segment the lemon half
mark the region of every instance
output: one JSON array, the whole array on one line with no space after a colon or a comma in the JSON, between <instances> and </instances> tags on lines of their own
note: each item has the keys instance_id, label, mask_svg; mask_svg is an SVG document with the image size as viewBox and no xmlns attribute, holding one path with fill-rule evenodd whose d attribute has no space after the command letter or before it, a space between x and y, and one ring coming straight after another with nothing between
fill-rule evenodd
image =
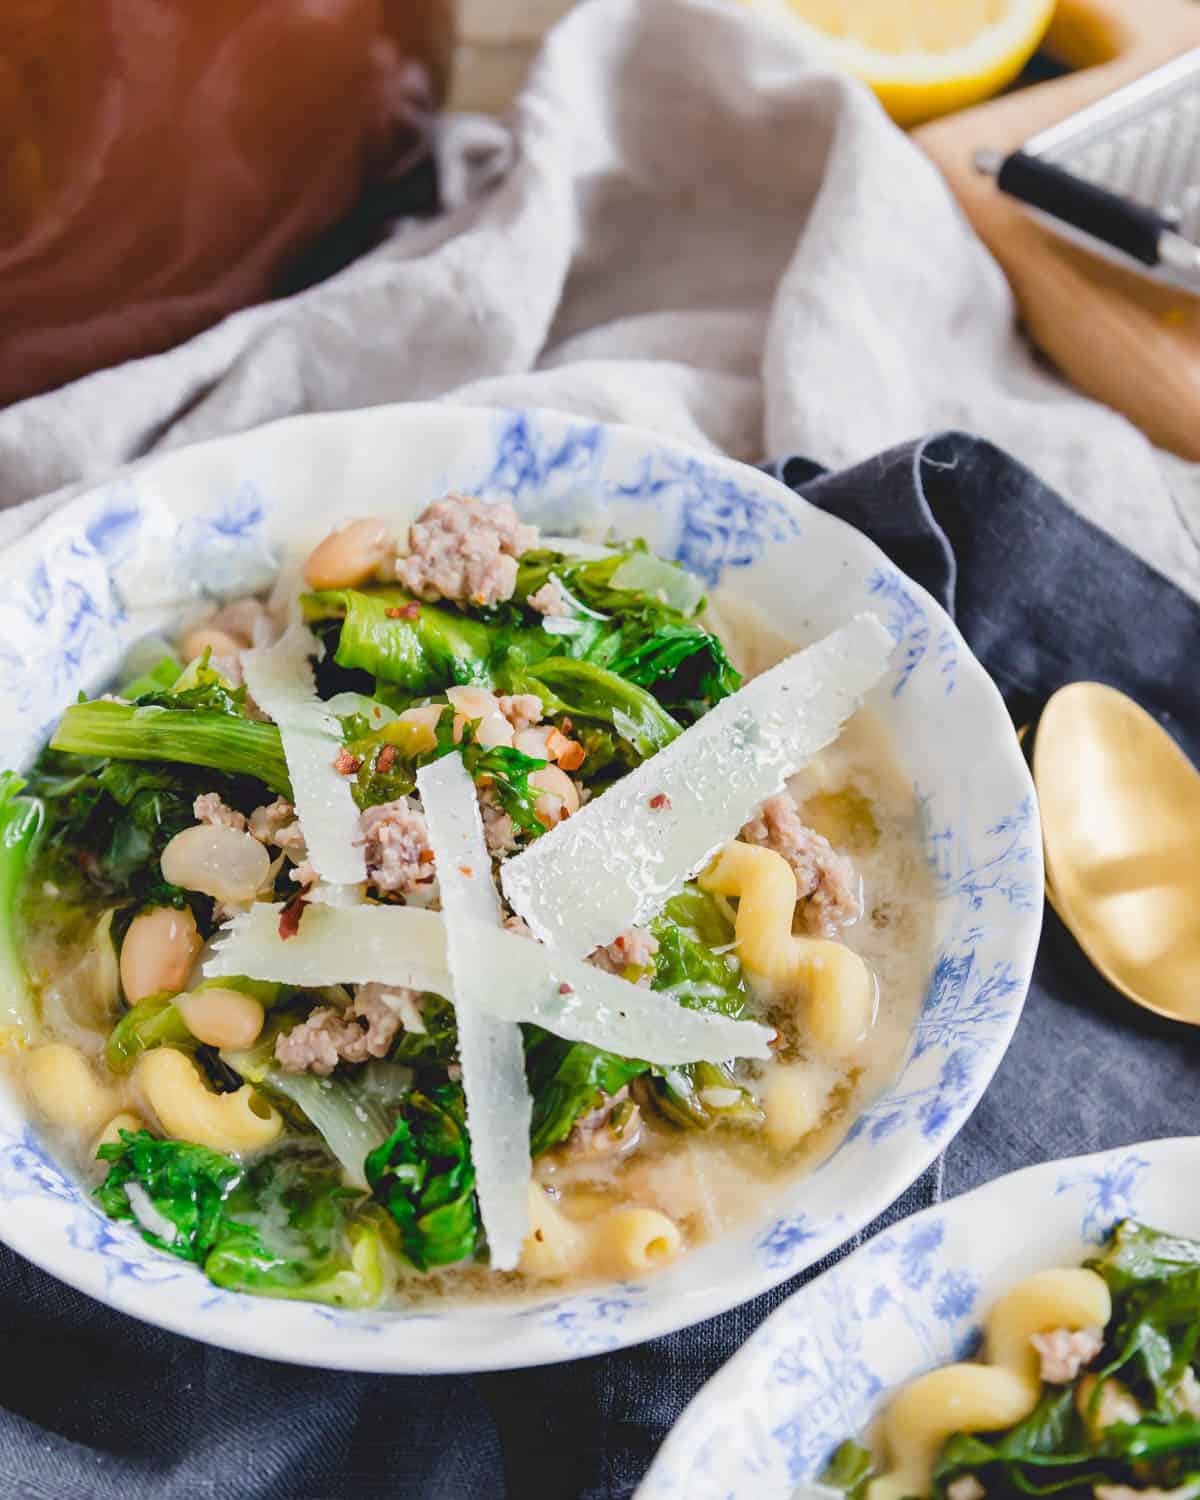
<instances>
[{"instance_id":1,"label":"lemon half","mask_svg":"<svg viewBox=\"0 0 1200 1500\"><path fill-rule=\"evenodd\" d=\"M1038 46L1051 20L1056 0L744 0L753 10L774 15L801 31L813 54L848 70L868 83L896 122L906 127L976 103L1000 90L1015 77Z\"/></svg>"}]
</instances>

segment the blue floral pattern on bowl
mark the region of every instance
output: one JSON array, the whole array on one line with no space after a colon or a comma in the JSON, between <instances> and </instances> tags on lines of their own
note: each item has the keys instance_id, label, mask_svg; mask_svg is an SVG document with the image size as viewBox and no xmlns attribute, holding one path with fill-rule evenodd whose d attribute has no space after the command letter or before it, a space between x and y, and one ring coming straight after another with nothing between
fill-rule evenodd
<instances>
[{"instance_id":1,"label":"blue floral pattern on bowl","mask_svg":"<svg viewBox=\"0 0 1200 1500\"><path fill-rule=\"evenodd\" d=\"M210 1341L277 1358L371 1371L477 1370L557 1360L637 1342L718 1312L792 1275L849 1240L915 1179L958 1130L999 1062L1023 1004L1040 922L1040 840L1030 783L999 697L943 612L856 531L808 506L762 472L646 434L546 412L478 410L441 405L388 408L294 420L163 456L70 503L0 559L8 576L0 597L0 763L20 767L35 753L59 711L79 693L105 690L133 642L175 628L205 600L267 585L280 562L304 553L340 514L386 513L402 524L433 495L451 488L511 501L548 531L641 536L705 580L759 605L779 630L810 640L863 609L878 613L898 643L892 674L873 699L911 765L938 902L939 948L907 1061L893 1086L870 1105L836 1153L802 1183L782 1186L775 1213L687 1256L650 1282L460 1308L347 1312L218 1293L197 1270L149 1248L127 1226L110 1224L37 1142L18 1096L0 1091L0 1203L20 1202L0 1227L9 1244L64 1279L128 1312ZM943 1288L944 1307L966 1292Z\"/></svg>"},{"instance_id":2,"label":"blue floral pattern on bowl","mask_svg":"<svg viewBox=\"0 0 1200 1500\"><path fill-rule=\"evenodd\" d=\"M1182 1234L1200 1235L1200 1195L1190 1188L1200 1162L1200 1138L1156 1142L1020 1171L916 1216L876 1238L790 1297L694 1399L664 1444L636 1500L792 1500L798 1486L816 1479L842 1440L862 1435L891 1392L930 1368L974 1356L980 1344L982 1318L996 1298L1031 1270L1085 1261L1122 1217L1134 1216Z\"/></svg>"}]
</instances>

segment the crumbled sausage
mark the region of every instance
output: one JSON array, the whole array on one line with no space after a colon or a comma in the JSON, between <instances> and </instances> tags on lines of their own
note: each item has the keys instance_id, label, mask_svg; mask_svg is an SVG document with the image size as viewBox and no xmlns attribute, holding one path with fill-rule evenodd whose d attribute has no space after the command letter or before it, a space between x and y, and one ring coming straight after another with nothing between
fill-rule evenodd
<instances>
[{"instance_id":1,"label":"crumbled sausage","mask_svg":"<svg viewBox=\"0 0 1200 1500\"><path fill-rule=\"evenodd\" d=\"M275 1039L275 1056L281 1067L288 1072L310 1072L322 1075L331 1074L340 1061L363 1062L367 1059L367 1035L363 1027L345 1013L331 1007L317 1007L303 1022Z\"/></svg>"},{"instance_id":2,"label":"crumbled sausage","mask_svg":"<svg viewBox=\"0 0 1200 1500\"><path fill-rule=\"evenodd\" d=\"M386 1056L403 1024L403 1014L420 1012L420 996L416 991L373 983L360 986L346 1011L327 1006L314 1009L305 1021L276 1039L275 1058L286 1071L329 1075L340 1062L359 1063Z\"/></svg>"},{"instance_id":3,"label":"crumbled sausage","mask_svg":"<svg viewBox=\"0 0 1200 1500\"><path fill-rule=\"evenodd\" d=\"M517 579L517 558L538 544L538 529L521 523L509 502L485 505L478 500L453 493L429 505L409 530L409 555L396 561L396 578L415 594L427 599L444 599L483 606L492 605L512 597Z\"/></svg>"},{"instance_id":4,"label":"crumbled sausage","mask_svg":"<svg viewBox=\"0 0 1200 1500\"><path fill-rule=\"evenodd\" d=\"M499 711L511 724L516 735L540 723L543 715L543 706L540 698L536 694L502 695L498 700Z\"/></svg>"},{"instance_id":5,"label":"crumbled sausage","mask_svg":"<svg viewBox=\"0 0 1200 1500\"><path fill-rule=\"evenodd\" d=\"M1075 1380L1081 1369L1090 1363L1103 1347L1103 1332L1096 1327L1073 1331L1061 1328L1053 1331L1031 1335L1030 1341L1041 1360L1041 1377L1044 1382L1052 1384L1068 1384Z\"/></svg>"},{"instance_id":6,"label":"crumbled sausage","mask_svg":"<svg viewBox=\"0 0 1200 1500\"><path fill-rule=\"evenodd\" d=\"M210 792L196 797L193 806L193 813L198 822L216 826L225 826L241 831L246 830L247 820L242 813L228 806L216 792Z\"/></svg>"},{"instance_id":7,"label":"crumbled sausage","mask_svg":"<svg viewBox=\"0 0 1200 1500\"><path fill-rule=\"evenodd\" d=\"M280 836L285 829L294 828L298 831L299 825L295 821L295 809L291 803L281 797L272 802L253 809L249 819L248 831L261 842L268 845L275 844L281 847Z\"/></svg>"},{"instance_id":8,"label":"crumbled sausage","mask_svg":"<svg viewBox=\"0 0 1200 1500\"><path fill-rule=\"evenodd\" d=\"M529 607L546 617L563 617L571 615L571 609L560 582L554 578L550 578L534 593L529 596L527 600Z\"/></svg>"},{"instance_id":9,"label":"crumbled sausage","mask_svg":"<svg viewBox=\"0 0 1200 1500\"><path fill-rule=\"evenodd\" d=\"M794 800L785 793L768 799L753 819L742 829L740 837L747 842L772 849L786 859L796 876L798 898L803 904L803 920L810 931L826 936L833 936L839 928L858 919L861 912L859 883L851 860L835 851L824 837L804 824Z\"/></svg>"},{"instance_id":10,"label":"crumbled sausage","mask_svg":"<svg viewBox=\"0 0 1200 1500\"><path fill-rule=\"evenodd\" d=\"M369 1056L379 1058L386 1056L397 1034L402 1028L402 1016L405 1000L419 1008L420 997L417 992L390 987L375 982L358 986L350 1008L350 1015L366 1023L366 1045Z\"/></svg>"},{"instance_id":11,"label":"crumbled sausage","mask_svg":"<svg viewBox=\"0 0 1200 1500\"><path fill-rule=\"evenodd\" d=\"M402 895L431 880L433 872L431 863L427 857L429 850L428 834L424 817L404 796L365 810L359 819L369 881L380 893Z\"/></svg>"},{"instance_id":12,"label":"crumbled sausage","mask_svg":"<svg viewBox=\"0 0 1200 1500\"><path fill-rule=\"evenodd\" d=\"M500 858L518 848L519 844L513 819L502 807L491 785L480 787L478 795L488 853L494 858Z\"/></svg>"},{"instance_id":13,"label":"crumbled sausage","mask_svg":"<svg viewBox=\"0 0 1200 1500\"><path fill-rule=\"evenodd\" d=\"M307 847L301 824L298 820L292 822L278 832L274 840L275 845L288 854L289 858L298 863L307 857Z\"/></svg>"},{"instance_id":14,"label":"crumbled sausage","mask_svg":"<svg viewBox=\"0 0 1200 1500\"><path fill-rule=\"evenodd\" d=\"M588 958L588 962L607 973L623 976L628 968L644 970L639 983L649 983L653 959L659 948L658 940L647 929L637 926L631 926L621 933L609 944L593 951Z\"/></svg>"}]
</instances>

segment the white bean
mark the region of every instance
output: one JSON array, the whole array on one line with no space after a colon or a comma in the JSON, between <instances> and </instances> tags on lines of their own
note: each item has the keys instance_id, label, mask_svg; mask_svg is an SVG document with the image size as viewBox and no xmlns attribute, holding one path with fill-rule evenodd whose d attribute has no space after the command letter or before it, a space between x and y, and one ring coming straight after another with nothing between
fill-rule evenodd
<instances>
[{"instance_id":1,"label":"white bean","mask_svg":"<svg viewBox=\"0 0 1200 1500\"><path fill-rule=\"evenodd\" d=\"M119 965L121 984L126 999L131 1006L150 995L161 993L176 993L184 987L194 960L202 945L193 915L189 909L160 907L141 912L130 924L122 944Z\"/></svg>"},{"instance_id":2,"label":"white bean","mask_svg":"<svg viewBox=\"0 0 1200 1500\"><path fill-rule=\"evenodd\" d=\"M197 824L180 832L166 845L161 858L161 870L165 880L186 890L197 891L229 903L253 901L268 875L270 858L264 846L249 833L219 825Z\"/></svg>"},{"instance_id":3,"label":"white bean","mask_svg":"<svg viewBox=\"0 0 1200 1500\"><path fill-rule=\"evenodd\" d=\"M210 626L202 626L189 631L184 637L181 643L182 655L190 662L202 656L206 650L211 650L212 656L219 657L237 656L243 648L243 644L223 630Z\"/></svg>"},{"instance_id":4,"label":"white bean","mask_svg":"<svg viewBox=\"0 0 1200 1500\"><path fill-rule=\"evenodd\" d=\"M552 726L546 726L527 729L515 736L513 743L516 750L532 758L546 760L553 758L548 754L547 740L552 731Z\"/></svg>"},{"instance_id":5,"label":"white bean","mask_svg":"<svg viewBox=\"0 0 1200 1500\"><path fill-rule=\"evenodd\" d=\"M265 1015L263 1005L251 996L236 990L219 987L212 987L177 996L174 1003L190 1032L201 1042L219 1048L245 1049L253 1045L262 1031Z\"/></svg>"},{"instance_id":6,"label":"white bean","mask_svg":"<svg viewBox=\"0 0 1200 1500\"><path fill-rule=\"evenodd\" d=\"M468 720L478 719L500 712L497 697L487 689L468 685L456 685L447 689L446 696L451 705Z\"/></svg>"},{"instance_id":7,"label":"white bean","mask_svg":"<svg viewBox=\"0 0 1200 1500\"><path fill-rule=\"evenodd\" d=\"M395 741L410 754L435 749L437 744L436 730L445 706L441 704L427 704L404 710L396 722L404 728L395 732L403 737Z\"/></svg>"},{"instance_id":8,"label":"white bean","mask_svg":"<svg viewBox=\"0 0 1200 1500\"><path fill-rule=\"evenodd\" d=\"M486 716L479 721L475 732L477 743L486 749L498 747L511 747L513 743L513 732L511 724L498 712Z\"/></svg>"},{"instance_id":9,"label":"white bean","mask_svg":"<svg viewBox=\"0 0 1200 1500\"><path fill-rule=\"evenodd\" d=\"M388 524L382 518L372 517L352 522L327 536L310 554L304 566L304 577L310 588L320 590L355 587L369 580L386 560L395 547Z\"/></svg>"},{"instance_id":10,"label":"white bean","mask_svg":"<svg viewBox=\"0 0 1200 1500\"><path fill-rule=\"evenodd\" d=\"M534 813L546 827L553 827L556 823L578 811L581 803L578 788L564 772L555 766L547 766L529 774L529 785L544 793L535 800Z\"/></svg>"}]
</instances>

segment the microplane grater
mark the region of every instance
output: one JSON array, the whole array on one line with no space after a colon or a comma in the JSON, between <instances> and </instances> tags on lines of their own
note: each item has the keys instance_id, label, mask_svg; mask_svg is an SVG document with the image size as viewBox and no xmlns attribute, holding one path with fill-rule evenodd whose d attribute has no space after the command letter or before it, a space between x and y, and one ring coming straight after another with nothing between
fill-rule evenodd
<instances>
[{"instance_id":1,"label":"microplane grater","mask_svg":"<svg viewBox=\"0 0 1200 1500\"><path fill-rule=\"evenodd\" d=\"M995 153L981 152L976 160L981 169L998 175L1001 187L1026 201L1046 224L1089 249L1149 277L1195 291L1200 287L1200 48L1196 48L1031 138L1007 162L1041 163L1058 170L1065 194L1056 201L1051 183L1027 192L1019 181L1012 187L1004 180L1004 163ZM1164 222L1175 253L1164 242L1153 259L1122 253L1122 238L1113 218L1123 203L1127 218L1141 218L1143 232L1154 215ZM1089 234L1078 227L1081 219L1063 204L1072 196L1068 179L1095 191L1090 216L1085 202L1083 220L1095 226ZM1101 199L1110 194L1112 207L1106 215Z\"/></svg>"}]
</instances>

